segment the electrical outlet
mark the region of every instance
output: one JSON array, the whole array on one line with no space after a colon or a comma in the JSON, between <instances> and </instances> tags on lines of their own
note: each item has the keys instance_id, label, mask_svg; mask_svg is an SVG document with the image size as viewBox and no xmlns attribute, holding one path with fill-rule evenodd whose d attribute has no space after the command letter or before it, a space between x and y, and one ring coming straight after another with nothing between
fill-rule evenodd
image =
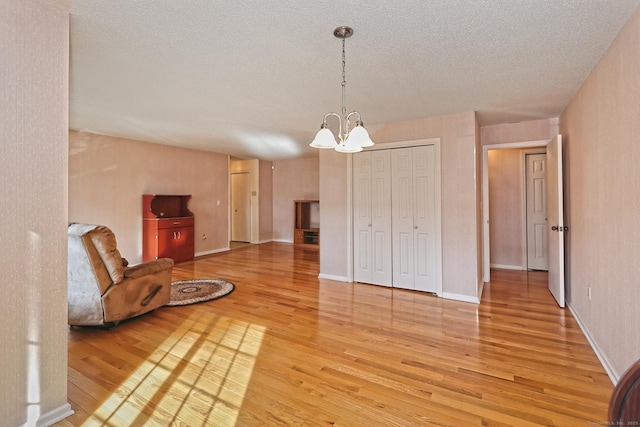
<instances>
[{"instance_id":1,"label":"electrical outlet","mask_svg":"<svg viewBox=\"0 0 640 427\"><path fill-rule=\"evenodd\" d=\"M588 290L588 298L590 302L591 300L592 295L591 291L591 287L589 285Z\"/></svg>"}]
</instances>

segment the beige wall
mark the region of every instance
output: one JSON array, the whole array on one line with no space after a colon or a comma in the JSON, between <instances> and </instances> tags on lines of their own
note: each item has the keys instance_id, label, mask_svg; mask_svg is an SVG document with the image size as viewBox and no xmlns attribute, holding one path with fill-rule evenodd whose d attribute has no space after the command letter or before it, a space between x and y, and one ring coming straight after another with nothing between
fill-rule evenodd
<instances>
[{"instance_id":1,"label":"beige wall","mask_svg":"<svg viewBox=\"0 0 640 427\"><path fill-rule=\"evenodd\" d=\"M312 199L311 200L319 199L319 162L318 157L274 161L273 178L273 240L293 243L294 213L294 200ZM325 204L324 198L320 203L320 215L323 216ZM321 248L324 243L324 232L321 228Z\"/></svg>"},{"instance_id":2,"label":"beige wall","mask_svg":"<svg viewBox=\"0 0 640 427\"><path fill-rule=\"evenodd\" d=\"M565 145L565 210L569 231L566 235L568 299L572 308L597 346L605 363L616 378L632 363L640 358L640 263L637 258L640 251L640 198L637 193L640 188L640 42L640 12L636 12L622 30L562 114L560 123ZM588 299L588 287L592 291L592 299Z\"/></svg>"},{"instance_id":3,"label":"beige wall","mask_svg":"<svg viewBox=\"0 0 640 427\"><path fill-rule=\"evenodd\" d=\"M347 202L349 191L348 170L351 166L348 155L331 150L321 149L319 153L319 183L320 205L320 276L340 280L347 280L348 276L348 252L348 236L352 232L347 209Z\"/></svg>"},{"instance_id":4,"label":"beige wall","mask_svg":"<svg viewBox=\"0 0 640 427\"><path fill-rule=\"evenodd\" d=\"M69 135L69 221L103 224L109 226L115 233L121 253L132 263L140 263L142 254L142 224L141 199L143 194L192 194L188 207L195 214L195 253L200 255L228 249L228 156L224 155L81 132L71 131ZM207 236L206 240L201 239L203 235Z\"/></svg>"},{"instance_id":5,"label":"beige wall","mask_svg":"<svg viewBox=\"0 0 640 427\"><path fill-rule=\"evenodd\" d=\"M542 140L547 141L554 137L558 134L559 118L553 118L549 119L543 119L504 124L490 125L481 127L481 146L489 145L520 142L535 141Z\"/></svg>"},{"instance_id":6,"label":"beige wall","mask_svg":"<svg viewBox=\"0 0 640 427\"><path fill-rule=\"evenodd\" d=\"M523 260L526 252L526 248L523 241L523 235L525 224L523 219L524 211L523 171L522 166L522 151L518 149L503 149L488 151L489 184L490 230L490 259L492 267L519 269L526 269Z\"/></svg>"},{"instance_id":7,"label":"beige wall","mask_svg":"<svg viewBox=\"0 0 640 427\"><path fill-rule=\"evenodd\" d=\"M0 84L2 95L0 99L0 198L6 218L1 227L3 246L2 267L4 292L0 302L0 335L3 339L0 360L2 375L0 390L0 423L7 426L49 424L71 414L71 409L67 402L67 282L66 278L67 178L68 78L69 1L23 0L0 1Z\"/></svg>"},{"instance_id":8,"label":"beige wall","mask_svg":"<svg viewBox=\"0 0 640 427\"><path fill-rule=\"evenodd\" d=\"M477 299L481 259L477 242L479 218L477 179L479 171L476 155L476 120L474 111L437 117L390 123L370 128L371 137L377 144L437 137L441 138L442 208L443 292L445 296ZM347 207L349 194L347 180L348 156L338 153L321 151L320 156L321 233L321 274L326 277L349 277L348 252L349 221Z\"/></svg>"},{"instance_id":9,"label":"beige wall","mask_svg":"<svg viewBox=\"0 0 640 427\"><path fill-rule=\"evenodd\" d=\"M259 163L259 208L260 212L259 217L259 242L262 243L271 241L273 237L273 175L272 162L260 160Z\"/></svg>"}]
</instances>

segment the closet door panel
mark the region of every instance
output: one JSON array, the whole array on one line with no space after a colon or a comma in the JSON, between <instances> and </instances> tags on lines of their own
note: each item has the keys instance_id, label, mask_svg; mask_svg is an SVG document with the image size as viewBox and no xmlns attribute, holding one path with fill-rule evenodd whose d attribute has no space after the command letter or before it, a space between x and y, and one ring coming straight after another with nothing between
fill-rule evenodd
<instances>
[{"instance_id":1,"label":"closet door panel","mask_svg":"<svg viewBox=\"0 0 640 427\"><path fill-rule=\"evenodd\" d=\"M392 286L392 257L391 234L392 230L391 215L391 156L389 150L371 151L371 179L372 183L371 196L371 225L372 235L371 250L372 274L370 283L388 286Z\"/></svg>"},{"instance_id":2,"label":"closet door panel","mask_svg":"<svg viewBox=\"0 0 640 427\"><path fill-rule=\"evenodd\" d=\"M392 240L393 260L393 286L408 289L414 289L414 264L415 250L413 222L414 209L413 204L413 175L412 148L391 150L392 175L392 224L393 236Z\"/></svg>"},{"instance_id":3,"label":"closet door panel","mask_svg":"<svg viewBox=\"0 0 640 427\"><path fill-rule=\"evenodd\" d=\"M370 283L372 278L371 257L371 236L372 230L371 207L371 153L367 152L353 156L353 165L354 169L353 176L353 205L354 261L354 280L361 282Z\"/></svg>"},{"instance_id":4,"label":"closet door panel","mask_svg":"<svg viewBox=\"0 0 640 427\"><path fill-rule=\"evenodd\" d=\"M415 289L430 292L436 292L436 273L435 228L435 159L433 146L425 146L412 148L413 156L414 212L415 270Z\"/></svg>"}]
</instances>

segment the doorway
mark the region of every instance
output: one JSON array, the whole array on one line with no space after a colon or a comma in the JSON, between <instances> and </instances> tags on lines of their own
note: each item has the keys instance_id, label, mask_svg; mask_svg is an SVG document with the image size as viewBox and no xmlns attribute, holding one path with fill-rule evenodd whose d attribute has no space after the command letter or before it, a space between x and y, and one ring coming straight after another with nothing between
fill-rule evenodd
<instances>
[{"instance_id":1,"label":"doorway","mask_svg":"<svg viewBox=\"0 0 640 427\"><path fill-rule=\"evenodd\" d=\"M231 201L230 205L231 211L231 241L242 242L251 242L251 177L249 172L230 173L231 193L230 197Z\"/></svg>"},{"instance_id":2,"label":"doorway","mask_svg":"<svg viewBox=\"0 0 640 427\"><path fill-rule=\"evenodd\" d=\"M483 146L482 169L482 198L483 232L483 282L490 282L491 259L490 248L490 231L489 198L489 151L493 150L516 149L524 149L546 147L548 140L536 140L523 142L499 144ZM526 242L526 233L522 233L513 237ZM525 258L520 261L521 268L527 266L527 260ZM520 215L524 218L526 215L524 210Z\"/></svg>"}]
</instances>

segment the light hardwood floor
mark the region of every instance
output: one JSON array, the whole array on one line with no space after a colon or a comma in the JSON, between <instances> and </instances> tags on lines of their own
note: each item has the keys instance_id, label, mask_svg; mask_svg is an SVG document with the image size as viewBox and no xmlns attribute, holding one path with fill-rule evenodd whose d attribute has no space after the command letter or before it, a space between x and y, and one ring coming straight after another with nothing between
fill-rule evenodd
<instances>
[{"instance_id":1,"label":"light hardwood floor","mask_svg":"<svg viewBox=\"0 0 640 427\"><path fill-rule=\"evenodd\" d=\"M444 300L424 293L318 279L318 252L293 248L290 244L273 243L248 246L174 267L174 280L211 277L227 279L237 284L234 293L215 301L180 307L165 307L108 331L70 327L68 399L76 414L57 426L103 425L116 426L257 426L286 425L319 426L586 426L604 422L613 386L569 311L559 309L546 288L546 273L494 271L480 305Z\"/></svg>"}]
</instances>

